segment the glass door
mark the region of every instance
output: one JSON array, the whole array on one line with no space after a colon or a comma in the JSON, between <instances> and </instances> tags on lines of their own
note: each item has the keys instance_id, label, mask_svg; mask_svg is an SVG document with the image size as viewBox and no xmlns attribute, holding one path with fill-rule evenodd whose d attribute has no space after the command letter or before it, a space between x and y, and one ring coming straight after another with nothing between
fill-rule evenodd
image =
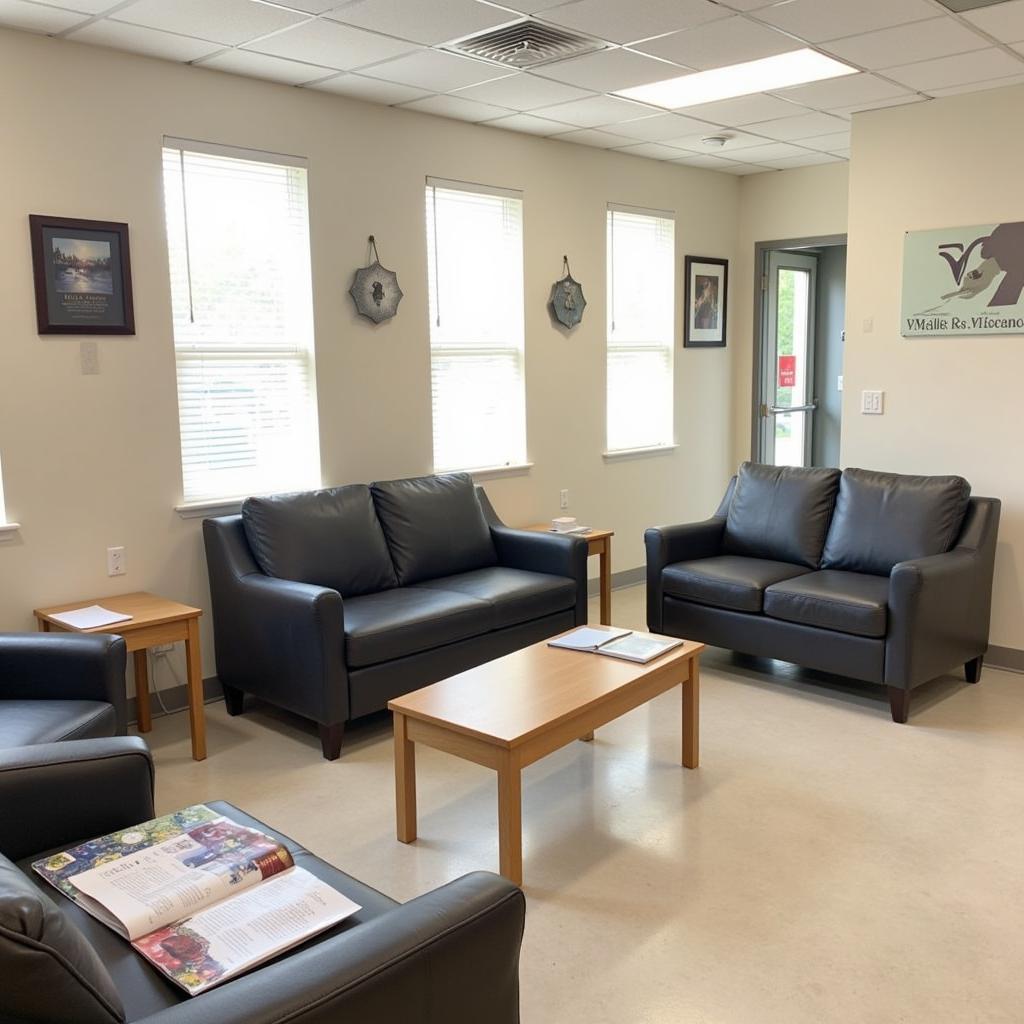
<instances>
[{"instance_id":1,"label":"glass door","mask_svg":"<svg viewBox=\"0 0 1024 1024\"><path fill-rule=\"evenodd\" d=\"M814 366L815 306L817 259L815 255L776 250L765 254L763 327L760 392L757 403L760 422L758 461L781 466L807 466L811 465L813 421L817 403L814 393Z\"/></svg>"}]
</instances>

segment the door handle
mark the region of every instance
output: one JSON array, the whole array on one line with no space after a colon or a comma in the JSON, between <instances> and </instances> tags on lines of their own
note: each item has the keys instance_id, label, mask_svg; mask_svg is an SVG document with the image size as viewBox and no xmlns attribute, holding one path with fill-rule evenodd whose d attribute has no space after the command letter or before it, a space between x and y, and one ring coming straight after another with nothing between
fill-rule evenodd
<instances>
[{"instance_id":1,"label":"door handle","mask_svg":"<svg viewBox=\"0 0 1024 1024\"><path fill-rule=\"evenodd\" d=\"M812 413L819 407L816 401L809 404L798 406L783 407L781 406L762 406L762 415L766 416L783 414L796 412L801 413Z\"/></svg>"}]
</instances>

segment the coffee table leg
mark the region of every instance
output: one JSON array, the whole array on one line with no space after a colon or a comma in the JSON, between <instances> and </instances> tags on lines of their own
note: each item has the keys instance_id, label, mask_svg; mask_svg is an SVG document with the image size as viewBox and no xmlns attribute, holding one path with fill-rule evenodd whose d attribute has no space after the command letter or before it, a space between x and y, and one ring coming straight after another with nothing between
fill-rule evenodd
<instances>
[{"instance_id":1,"label":"coffee table leg","mask_svg":"<svg viewBox=\"0 0 1024 1024\"><path fill-rule=\"evenodd\" d=\"M413 742L408 739L406 716L398 712L393 712L394 730L397 839L404 843L414 842L417 837L416 784L415 775L415 747Z\"/></svg>"},{"instance_id":2,"label":"coffee table leg","mask_svg":"<svg viewBox=\"0 0 1024 1024\"><path fill-rule=\"evenodd\" d=\"M502 875L517 885L522 885L522 833L521 810L521 771L518 759L512 751L503 752L498 768L499 871Z\"/></svg>"},{"instance_id":3,"label":"coffee table leg","mask_svg":"<svg viewBox=\"0 0 1024 1024\"><path fill-rule=\"evenodd\" d=\"M699 656L690 658L688 678L682 683L682 764L688 768L698 768L699 761Z\"/></svg>"},{"instance_id":4,"label":"coffee table leg","mask_svg":"<svg viewBox=\"0 0 1024 1024\"><path fill-rule=\"evenodd\" d=\"M144 733L151 731L151 715L148 679L147 650L143 649L133 652L137 724L139 732Z\"/></svg>"}]
</instances>

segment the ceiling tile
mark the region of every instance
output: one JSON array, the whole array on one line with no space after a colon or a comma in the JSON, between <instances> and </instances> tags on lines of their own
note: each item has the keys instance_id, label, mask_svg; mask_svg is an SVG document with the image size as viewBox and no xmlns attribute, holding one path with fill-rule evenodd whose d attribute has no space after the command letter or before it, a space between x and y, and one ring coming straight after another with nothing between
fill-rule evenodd
<instances>
[{"instance_id":1,"label":"ceiling tile","mask_svg":"<svg viewBox=\"0 0 1024 1024\"><path fill-rule=\"evenodd\" d=\"M306 15L247 0L219 0L215 4L205 0L138 0L128 6L117 11L117 20L193 36L229 45L235 45L307 20Z\"/></svg>"},{"instance_id":2,"label":"ceiling tile","mask_svg":"<svg viewBox=\"0 0 1024 1024\"><path fill-rule=\"evenodd\" d=\"M418 0L355 0L337 8L327 15L330 19L415 41L427 45L434 45L516 20L518 15L472 0L445 0L441 3Z\"/></svg>"},{"instance_id":3,"label":"ceiling tile","mask_svg":"<svg viewBox=\"0 0 1024 1024\"><path fill-rule=\"evenodd\" d=\"M487 121L506 115L510 112L504 108L461 98L454 95L437 95L405 103L401 109L415 110L421 112L461 120L474 122Z\"/></svg>"},{"instance_id":4,"label":"ceiling tile","mask_svg":"<svg viewBox=\"0 0 1024 1024\"><path fill-rule=\"evenodd\" d=\"M812 42L820 42L935 17L936 8L924 0L791 0L755 12L753 17Z\"/></svg>"},{"instance_id":5,"label":"ceiling tile","mask_svg":"<svg viewBox=\"0 0 1024 1024\"><path fill-rule=\"evenodd\" d=\"M391 58L418 48L411 43L318 18L299 25L265 39L248 44L246 49L343 70L353 69Z\"/></svg>"},{"instance_id":6,"label":"ceiling tile","mask_svg":"<svg viewBox=\"0 0 1024 1024\"><path fill-rule=\"evenodd\" d=\"M777 159L769 161L770 165L778 169L784 169L807 166L841 162L841 158L828 153L806 153L799 156Z\"/></svg>"},{"instance_id":7,"label":"ceiling tile","mask_svg":"<svg viewBox=\"0 0 1024 1024\"><path fill-rule=\"evenodd\" d=\"M681 150L659 143L647 142L618 148L614 151L626 154L659 160L668 160L676 158L680 155Z\"/></svg>"},{"instance_id":8,"label":"ceiling tile","mask_svg":"<svg viewBox=\"0 0 1024 1024\"><path fill-rule=\"evenodd\" d=\"M719 169L735 162L704 154L691 153L681 154L677 154L677 156L672 162L678 164L689 166L713 169Z\"/></svg>"},{"instance_id":9,"label":"ceiling tile","mask_svg":"<svg viewBox=\"0 0 1024 1024\"><path fill-rule=\"evenodd\" d=\"M312 14L320 14L330 10L339 6L340 0L288 0L282 5L284 6Z\"/></svg>"},{"instance_id":10,"label":"ceiling tile","mask_svg":"<svg viewBox=\"0 0 1024 1024\"><path fill-rule=\"evenodd\" d=\"M827 135L798 139L800 145L824 152L834 153L850 150L850 130Z\"/></svg>"},{"instance_id":11,"label":"ceiling tile","mask_svg":"<svg viewBox=\"0 0 1024 1024\"><path fill-rule=\"evenodd\" d=\"M984 50L886 69L886 76L920 91L929 92L935 89L946 88L1007 76L1024 73L1024 63L997 48L989 48Z\"/></svg>"},{"instance_id":12,"label":"ceiling tile","mask_svg":"<svg viewBox=\"0 0 1024 1024\"><path fill-rule=\"evenodd\" d=\"M544 77L568 83L582 88L600 92L610 92L675 77L683 72L678 67L629 50L613 49L586 55L546 66L538 72Z\"/></svg>"},{"instance_id":13,"label":"ceiling tile","mask_svg":"<svg viewBox=\"0 0 1024 1024\"><path fill-rule=\"evenodd\" d=\"M830 113L844 117L850 117L854 114L860 112L910 104L911 103L926 101L930 98L915 93L902 96L870 101L865 101L847 106L831 109Z\"/></svg>"},{"instance_id":14,"label":"ceiling tile","mask_svg":"<svg viewBox=\"0 0 1024 1024\"><path fill-rule=\"evenodd\" d=\"M765 145L769 142L765 138L731 129L718 130L709 126L706 130L677 138L668 140L669 144L679 148L707 155L722 154L727 160L732 152ZM728 140L724 146L716 148L705 145L701 139L715 135L725 136ZM739 158L745 159L745 155Z\"/></svg>"},{"instance_id":15,"label":"ceiling tile","mask_svg":"<svg viewBox=\"0 0 1024 1024\"><path fill-rule=\"evenodd\" d=\"M659 142L697 132L707 134L717 130L717 126L672 113L644 117L616 124L615 131L631 138L653 142Z\"/></svg>"},{"instance_id":16,"label":"ceiling tile","mask_svg":"<svg viewBox=\"0 0 1024 1024\"><path fill-rule=\"evenodd\" d=\"M741 156L744 161L755 163L764 163L786 158L800 156L807 152L803 148L786 143L773 143L765 145L748 147L743 149Z\"/></svg>"},{"instance_id":17,"label":"ceiling tile","mask_svg":"<svg viewBox=\"0 0 1024 1024\"><path fill-rule=\"evenodd\" d=\"M467 58L434 50L425 50L382 63L364 71L367 76L439 92L446 92L512 74L497 67Z\"/></svg>"},{"instance_id":18,"label":"ceiling tile","mask_svg":"<svg viewBox=\"0 0 1024 1024\"><path fill-rule=\"evenodd\" d=\"M366 101L390 105L409 101L429 95L430 91L370 78L354 74L345 74L311 85L310 88L343 95Z\"/></svg>"},{"instance_id":19,"label":"ceiling tile","mask_svg":"<svg viewBox=\"0 0 1024 1024\"><path fill-rule=\"evenodd\" d=\"M941 97L1008 87L1018 85L1024 82L1024 75L1016 75L994 80L986 80L939 89L931 90L933 96Z\"/></svg>"},{"instance_id":20,"label":"ceiling tile","mask_svg":"<svg viewBox=\"0 0 1024 1024\"><path fill-rule=\"evenodd\" d=\"M108 19L101 19L88 24L66 36L73 41L115 48L164 59L187 62L196 60L220 49L220 44L180 35L118 22Z\"/></svg>"},{"instance_id":21,"label":"ceiling tile","mask_svg":"<svg viewBox=\"0 0 1024 1024\"><path fill-rule=\"evenodd\" d=\"M1024 41L1024 0L1012 0L1012 2L999 3L989 7L965 13L963 17L994 37L1005 43L1014 43Z\"/></svg>"},{"instance_id":22,"label":"ceiling tile","mask_svg":"<svg viewBox=\"0 0 1024 1024\"><path fill-rule=\"evenodd\" d=\"M724 18L728 13L716 4L703 0L631 0L627 3L617 0L577 0L558 6L551 5L537 15L540 19L617 43L626 43Z\"/></svg>"},{"instance_id":23,"label":"ceiling tile","mask_svg":"<svg viewBox=\"0 0 1024 1024\"><path fill-rule=\"evenodd\" d=\"M631 141L618 135L594 129L584 129L552 136L555 140L608 149L620 146Z\"/></svg>"},{"instance_id":24,"label":"ceiling tile","mask_svg":"<svg viewBox=\"0 0 1024 1024\"><path fill-rule=\"evenodd\" d=\"M764 122L749 126L751 131L780 141L801 139L846 130L849 124L842 119L828 114L815 112L799 116Z\"/></svg>"},{"instance_id":25,"label":"ceiling tile","mask_svg":"<svg viewBox=\"0 0 1024 1024\"><path fill-rule=\"evenodd\" d=\"M260 78L292 85L303 84L321 78L330 73L330 69L320 68L276 57L235 49L223 51L194 65L203 68L210 68L239 75Z\"/></svg>"},{"instance_id":26,"label":"ceiling tile","mask_svg":"<svg viewBox=\"0 0 1024 1024\"><path fill-rule=\"evenodd\" d=\"M504 78L469 87L459 92L460 96L484 102L493 103L515 110L524 111L587 97L590 93L586 90L524 73L517 73Z\"/></svg>"},{"instance_id":27,"label":"ceiling tile","mask_svg":"<svg viewBox=\"0 0 1024 1024\"><path fill-rule=\"evenodd\" d=\"M870 74L862 73L778 91L779 96L812 107L828 110L907 94L907 90Z\"/></svg>"},{"instance_id":28,"label":"ceiling tile","mask_svg":"<svg viewBox=\"0 0 1024 1024\"><path fill-rule=\"evenodd\" d=\"M46 33L54 33L62 31L84 21L85 15L17 0L0 0L0 26L9 27L26 31Z\"/></svg>"},{"instance_id":29,"label":"ceiling tile","mask_svg":"<svg viewBox=\"0 0 1024 1024\"><path fill-rule=\"evenodd\" d=\"M565 132L567 125L530 114L519 113L497 119L487 122L487 126L531 134L546 136Z\"/></svg>"},{"instance_id":30,"label":"ceiling tile","mask_svg":"<svg viewBox=\"0 0 1024 1024\"><path fill-rule=\"evenodd\" d=\"M717 169L725 173L740 176L769 172L773 169L766 166L749 164L735 163L728 163Z\"/></svg>"},{"instance_id":31,"label":"ceiling tile","mask_svg":"<svg viewBox=\"0 0 1024 1024\"><path fill-rule=\"evenodd\" d=\"M636 48L646 53L662 57L688 67L704 70L771 56L801 48L802 43L771 28L737 16L718 21L685 31L677 32L638 44Z\"/></svg>"},{"instance_id":32,"label":"ceiling tile","mask_svg":"<svg viewBox=\"0 0 1024 1024\"><path fill-rule=\"evenodd\" d=\"M766 94L755 94L746 96L712 102L679 109L687 115L715 123L736 126L740 126L757 122L804 114L808 112L806 107Z\"/></svg>"},{"instance_id":33,"label":"ceiling tile","mask_svg":"<svg viewBox=\"0 0 1024 1024\"><path fill-rule=\"evenodd\" d=\"M779 2L779 0L718 0L721 6L737 11L744 12L749 12L761 8L767 7Z\"/></svg>"},{"instance_id":34,"label":"ceiling tile","mask_svg":"<svg viewBox=\"0 0 1024 1024\"><path fill-rule=\"evenodd\" d=\"M987 45L983 38L948 16L837 40L827 44L822 48L842 59L867 69L872 70L979 49Z\"/></svg>"},{"instance_id":35,"label":"ceiling tile","mask_svg":"<svg viewBox=\"0 0 1024 1024\"><path fill-rule=\"evenodd\" d=\"M34 0L38 4L48 7L61 8L75 13L80 12L94 15L107 10L116 4L117 0Z\"/></svg>"},{"instance_id":36,"label":"ceiling tile","mask_svg":"<svg viewBox=\"0 0 1024 1024\"><path fill-rule=\"evenodd\" d=\"M541 108L534 111L538 116L546 117L584 128L610 124L634 119L651 113L651 108L619 98L606 96L597 96Z\"/></svg>"},{"instance_id":37,"label":"ceiling tile","mask_svg":"<svg viewBox=\"0 0 1024 1024\"><path fill-rule=\"evenodd\" d=\"M523 14L534 14L538 12L552 7L552 0L501 0L500 6L510 9Z\"/></svg>"}]
</instances>

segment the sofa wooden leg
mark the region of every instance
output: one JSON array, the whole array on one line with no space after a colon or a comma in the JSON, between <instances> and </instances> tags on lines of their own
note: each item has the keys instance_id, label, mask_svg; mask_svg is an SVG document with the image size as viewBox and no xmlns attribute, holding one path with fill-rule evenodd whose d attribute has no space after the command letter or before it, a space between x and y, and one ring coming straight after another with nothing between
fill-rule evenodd
<instances>
[{"instance_id":1,"label":"sofa wooden leg","mask_svg":"<svg viewBox=\"0 0 1024 1024\"><path fill-rule=\"evenodd\" d=\"M908 719L911 691L900 687L888 686L888 694L892 718L895 723L906 723Z\"/></svg>"},{"instance_id":2,"label":"sofa wooden leg","mask_svg":"<svg viewBox=\"0 0 1024 1024\"><path fill-rule=\"evenodd\" d=\"M967 682L973 684L980 681L984 660L983 656L979 656L965 663L965 676Z\"/></svg>"},{"instance_id":3,"label":"sofa wooden leg","mask_svg":"<svg viewBox=\"0 0 1024 1024\"><path fill-rule=\"evenodd\" d=\"M331 761L337 760L340 756L344 727L344 723L335 723L329 725L319 724L319 732L321 741L323 756L326 760Z\"/></svg>"},{"instance_id":4,"label":"sofa wooden leg","mask_svg":"<svg viewBox=\"0 0 1024 1024\"><path fill-rule=\"evenodd\" d=\"M226 684L222 684L223 695L227 712L230 716L237 716L243 714L244 704L244 692L237 688Z\"/></svg>"}]
</instances>

